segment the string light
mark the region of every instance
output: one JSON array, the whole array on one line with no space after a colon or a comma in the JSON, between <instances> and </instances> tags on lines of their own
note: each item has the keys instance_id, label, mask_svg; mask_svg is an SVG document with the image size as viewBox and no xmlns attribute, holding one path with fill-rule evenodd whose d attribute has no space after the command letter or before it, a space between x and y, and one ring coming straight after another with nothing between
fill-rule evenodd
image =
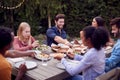
<instances>
[{"instance_id":1,"label":"string light","mask_svg":"<svg viewBox=\"0 0 120 80\"><path fill-rule=\"evenodd\" d=\"M15 9L19 7L23 4L25 0L22 0L22 2L20 2L17 6L11 7L4 6L0 5L1 8L6 9Z\"/></svg>"}]
</instances>

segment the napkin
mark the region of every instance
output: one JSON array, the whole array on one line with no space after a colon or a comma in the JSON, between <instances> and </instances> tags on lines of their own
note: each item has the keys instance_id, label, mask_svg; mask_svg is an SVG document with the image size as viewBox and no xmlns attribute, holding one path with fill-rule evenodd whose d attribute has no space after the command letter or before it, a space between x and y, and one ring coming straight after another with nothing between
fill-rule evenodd
<instances>
[{"instance_id":1,"label":"napkin","mask_svg":"<svg viewBox=\"0 0 120 80\"><path fill-rule=\"evenodd\" d=\"M15 63L20 61L24 61L26 59L20 58L7 58L8 61L11 61Z\"/></svg>"}]
</instances>

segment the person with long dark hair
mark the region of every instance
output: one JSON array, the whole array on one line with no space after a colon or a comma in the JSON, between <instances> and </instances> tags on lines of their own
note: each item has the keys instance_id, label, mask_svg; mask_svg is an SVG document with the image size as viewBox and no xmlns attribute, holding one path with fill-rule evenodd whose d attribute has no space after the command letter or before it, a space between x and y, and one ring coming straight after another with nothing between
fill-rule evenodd
<instances>
[{"instance_id":1,"label":"person with long dark hair","mask_svg":"<svg viewBox=\"0 0 120 80\"><path fill-rule=\"evenodd\" d=\"M94 17L92 21L92 26L96 28L101 27L107 29L105 26L105 20L100 16L96 16L98 17ZM114 45L114 41L113 40L110 36L110 33L109 36L109 42L105 45L112 46Z\"/></svg>"},{"instance_id":2,"label":"person with long dark hair","mask_svg":"<svg viewBox=\"0 0 120 80\"><path fill-rule=\"evenodd\" d=\"M93 18L92 22L92 26L97 28L98 27L105 27L105 22L103 18L99 16L98 16L94 18Z\"/></svg>"},{"instance_id":3,"label":"person with long dark hair","mask_svg":"<svg viewBox=\"0 0 120 80\"><path fill-rule=\"evenodd\" d=\"M104 48L103 48L108 41L109 41L109 37L108 33L105 29L100 27L98 28L96 28L92 26L87 26L89 27L85 27L81 32L80 30L80 37L82 41L83 44L88 47L88 51L84 54L84 56L72 53L73 52L68 52L67 54L69 57L74 59L75 60L79 61L79 63L75 65L71 65L65 58L61 58L64 56L56 56L57 59L61 59L61 63L64 65L66 70L72 77L65 79L68 80L95 80L96 77L104 73L105 65L105 57ZM83 72L83 76L79 75L79 73L80 73Z\"/></svg>"}]
</instances>

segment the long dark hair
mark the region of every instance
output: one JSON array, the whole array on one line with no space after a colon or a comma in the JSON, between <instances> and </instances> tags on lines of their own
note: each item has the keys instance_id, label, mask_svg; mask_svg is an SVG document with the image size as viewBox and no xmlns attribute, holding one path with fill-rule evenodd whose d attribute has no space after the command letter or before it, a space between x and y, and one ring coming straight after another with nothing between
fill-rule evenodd
<instances>
[{"instance_id":1,"label":"long dark hair","mask_svg":"<svg viewBox=\"0 0 120 80\"><path fill-rule=\"evenodd\" d=\"M0 49L2 49L6 46L10 44L13 40L13 36L11 34L12 30L8 28L4 27L0 27Z\"/></svg>"},{"instance_id":2,"label":"long dark hair","mask_svg":"<svg viewBox=\"0 0 120 80\"><path fill-rule=\"evenodd\" d=\"M94 18L96 21L98 26L100 27L104 27L105 26L105 22L103 18L100 16L98 16Z\"/></svg>"},{"instance_id":3,"label":"long dark hair","mask_svg":"<svg viewBox=\"0 0 120 80\"><path fill-rule=\"evenodd\" d=\"M84 35L86 39L90 38L91 42L95 49L96 48L98 50L102 49L100 48L102 47L106 45L106 44L109 40L109 35L107 30L103 28L100 27L96 28L92 26L87 26L89 27L86 27L83 29Z\"/></svg>"}]
</instances>

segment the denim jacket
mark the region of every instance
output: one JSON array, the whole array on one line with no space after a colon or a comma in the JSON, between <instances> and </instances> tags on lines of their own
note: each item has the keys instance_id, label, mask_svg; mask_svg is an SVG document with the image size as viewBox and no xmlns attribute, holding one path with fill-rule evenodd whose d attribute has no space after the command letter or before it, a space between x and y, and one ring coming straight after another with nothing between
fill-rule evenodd
<instances>
[{"instance_id":1,"label":"denim jacket","mask_svg":"<svg viewBox=\"0 0 120 80\"><path fill-rule=\"evenodd\" d=\"M106 64L105 69L106 73L107 72L114 68L118 67L119 65L120 67L120 40L119 38L113 48L112 53L111 51L111 56L110 57L106 59L105 66Z\"/></svg>"}]
</instances>

